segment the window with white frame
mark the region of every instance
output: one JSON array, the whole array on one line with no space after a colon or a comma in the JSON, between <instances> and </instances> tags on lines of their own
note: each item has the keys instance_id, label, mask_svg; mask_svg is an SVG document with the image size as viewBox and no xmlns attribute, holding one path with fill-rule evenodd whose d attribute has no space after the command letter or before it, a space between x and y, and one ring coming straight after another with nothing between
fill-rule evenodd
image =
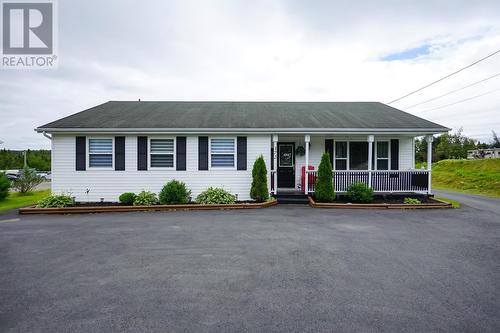
<instances>
[{"instance_id":1,"label":"window with white frame","mask_svg":"<svg viewBox=\"0 0 500 333\"><path fill-rule=\"evenodd\" d=\"M211 168L233 168L235 165L235 138L214 138L210 140L210 144Z\"/></svg>"},{"instance_id":2,"label":"window with white frame","mask_svg":"<svg viewBox=\"0 0 500 333\"><path fill-rule=\"evenodd\" d=\"M377 170L388 170L389 166L389 146L387 141L379 141L381 142L376 142L376 166Z\"/></svg>"},{"instance_id":3,"label":"window with white frame","mask_svg":"<svg viewBox=\"0 0 500 333\"><path fill-rule=\"evenodd\" d=\"M174 139L150 139L150 163L152 168L174 168Z\"/></svg>"},{"instance_id":4,"label":"window with white frame","mask_svg":"<svg viewBox=\"0 0 500 333\"><path fill-rule=\"evenodd\" d=\"M343 142L337 141L339 142L335 142L335 167L334 165L335 170L347 170L348 150L347 142Z\"/></svg>"},{"instance_id":5,"label":"window with white frame","mask_svg":"<svg viewBox=\"0 0 500 333\"><path fill-rule=\"evenodd\" d=\"M113 141L111 138L107 138L95 139L89 138L88 143L89 167L92 168L112 168L113 164Z\"/></svg>"}]
</instances>

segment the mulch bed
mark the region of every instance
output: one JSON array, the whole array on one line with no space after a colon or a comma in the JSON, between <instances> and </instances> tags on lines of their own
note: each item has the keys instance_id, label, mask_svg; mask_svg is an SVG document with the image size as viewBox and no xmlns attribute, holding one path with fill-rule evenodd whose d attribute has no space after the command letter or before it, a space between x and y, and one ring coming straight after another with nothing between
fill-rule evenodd
<instances>
[{"instance_id":1,"label":"mulch bed","mask_svg":"<svg viewBox=\"0 0 500 333\"><path fill-rule=\"evenodd\" d=\"M128 206L118 203L107 203L103 202L95 203L79 203L73 207L57 208L47 208L27 207L19 209L19 214L64 214L87 213L123 212L144 211L164 211L187 210L214 210L237 209L254 209L270 207L277 204L277 200L272 200L261 203L251 202L238 202L234 204L222 204L206 205L193 203L177 205L162 205L140 206Z\"/></svg>"},{"instance_id":2,"label":"mulch bed","mask_svg":"<svg viewBox=\"0 0 500 333\"><path fill-rule=\"evenodd\" d=\"M451 204L423 195L410 195L404 196L388 195L386 196L375 196L373 201L370 203L356 203L350 202L346 196L340 196L336 198L334 202L328 203L320 203L315 201L313 197L309 197L309 203L311 207L318 208L352 208L361 209L365 208L378 209L420 209L425 208L429 209L446 208L452 208ZM404 204L404 198L414 198L420 200L420 204Z\"/></svg>"}]
</instances>

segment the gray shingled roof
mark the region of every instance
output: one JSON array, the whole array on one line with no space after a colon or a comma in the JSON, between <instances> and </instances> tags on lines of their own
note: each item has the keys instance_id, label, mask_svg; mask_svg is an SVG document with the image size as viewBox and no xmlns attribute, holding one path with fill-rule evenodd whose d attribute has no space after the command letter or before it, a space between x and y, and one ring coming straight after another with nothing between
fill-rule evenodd
<instances>
[{"instance_id":1,"label":"gray shingled roof","mask_svg":"<svg viewBox=\"0 0 500 333\"><path fill-rule=\"evenodd\" d=\"M434 130L438 132L448 131L447 128L381 103L375 102L196 102L130 101L111 101L41 126L36 130L61 129L198 129L374 129Z\"/></svg>"}]
</instances>

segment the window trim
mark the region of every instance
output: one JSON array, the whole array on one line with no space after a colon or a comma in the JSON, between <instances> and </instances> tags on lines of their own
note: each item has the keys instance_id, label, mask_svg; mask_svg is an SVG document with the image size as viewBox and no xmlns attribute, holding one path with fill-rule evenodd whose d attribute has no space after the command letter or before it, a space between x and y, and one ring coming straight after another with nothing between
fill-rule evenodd
<instances>
[{"instance_id":1,"label":"window trim","mask_svg":"<svg viewBox=\"0 0 500 333\"><path fill-rule=\"evenodd\" d=\"M148 136L147 154L148 158L148 166L150 170L175 170L176 168L176 137L170 136ZM169 139L173 140L173 166L171 167L156 167L152 166L151 149L151 140L167 140ZM170 155L170 153L153 153L156 155Z\"/></svg>"},{"instance_id":2,"label":"window trim","mask_svg":"<svg viewBox=\"0 0 500 333\"><path fill-rule=\"evenodd\" d=\"M87 136L86 141L86 154L87 160L86 162L87 166L87 170L114 170L115 168L115 140L114 136L110 137L100 136L93 136L91 137ZM112 147L111 154L111 159L112 161L111 166L107 167L94 167L90 166L90 140L94 140L96 139L110 139L111 141L111 149ZM93 154L91 155L95 155L97 154Z\"/></svg>"},{"instance_id":3,"label":"window trim","mask_svg":"<svg viewBox=\"0 0 500 333\"><path fill-rule=\"evenodd\" d=\"M208 139L208 169L211 170L237 170L237 140L236 136L227 137L221 136L209 136ZM232 139L234 143L233 162L233 167L212 167L212 152L211 148L213 139ZM230 155L228 154L218 154L221 155ZM217 153L214 154L217 155Z\"/></svg>"},{"instance_id":4,"label":"window trim","mask_svg":"<svg viewBox=\"0 0 500 333\"><path fill-rule=\"evenodd\" d=\"M346 160L346 169L344 170L338 170L339 171L349 171L350 167L349 161L349 157L350 147L349 140L334 140L333 154L334 156L333 162L334 161L332 168L334 170L336 170L337 160ZM346 157L344 158L337 158L336 155L336 143L339 142L346 142Z\"/></svg>"},{"instance_id":5,"label":"window trim","mask_svg":"<svg viewBox=\"0 0 500 333\"><path fill-rule=\"evenodd\" d=\"M383 171L387 171L391 170L391 164L390 166L391 156L391 149L390 140L376 140L378 141L374 141L374 152L375 156L374 161L375 161L374 170L379 170L378 167L378 159L385 160L387 160L387 169L380 170ZM377 146L378 142L385 142L387 145L387 149L388 153L386 158L379 158L378 155Z\"/></svg>"}]
</instances>

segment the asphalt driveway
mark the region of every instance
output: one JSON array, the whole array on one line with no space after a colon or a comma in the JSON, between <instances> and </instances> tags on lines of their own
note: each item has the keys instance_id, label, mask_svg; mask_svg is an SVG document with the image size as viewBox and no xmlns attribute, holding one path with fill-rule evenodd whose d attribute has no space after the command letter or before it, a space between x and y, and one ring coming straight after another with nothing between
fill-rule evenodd
<instances>
[{"instance_id":1,"label":"asphalt driveway","mask_svg":"<svg viewBox=\"0 0 500 333\"><path fill-rule=\"evenodd\" d=\"M129 213L105 215L45 216L19 217L5 214L0 224L0 332L6 332L282 332L443 331L500 332L500 220L497 213L465 206L456 210L324 210L298 206L278 206L262 210L244 211Z\"/></svg>"}]
</instances>

